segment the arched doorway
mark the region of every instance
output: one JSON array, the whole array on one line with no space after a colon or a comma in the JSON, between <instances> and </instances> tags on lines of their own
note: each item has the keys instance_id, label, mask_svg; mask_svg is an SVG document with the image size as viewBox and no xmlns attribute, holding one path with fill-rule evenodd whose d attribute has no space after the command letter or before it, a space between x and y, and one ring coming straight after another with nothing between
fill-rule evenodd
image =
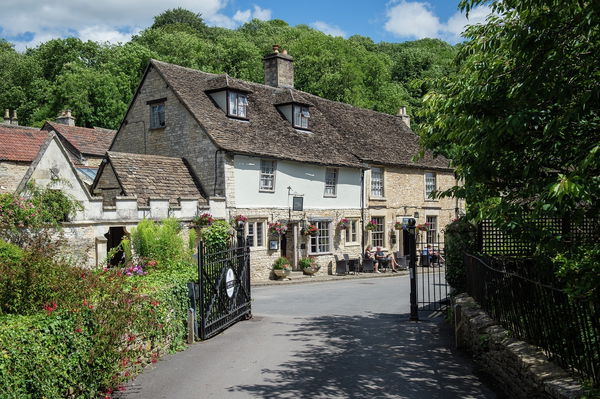
<instances>
[{"instance_id":1,"label":"arched doorway","mask_svg":"<svg viewBox=\"0 0 600 399\"><path fill-rule=\"evenodd\" d=\"M104 235L107 240L107 257L113 249L119 246L121 242L128 234L124 226L109 227L109 232ZM108 262L111 267L117 266L123 263L125 259L125 255L123 250L119 249L112 257Z\"/></svg>"}]
</instances>

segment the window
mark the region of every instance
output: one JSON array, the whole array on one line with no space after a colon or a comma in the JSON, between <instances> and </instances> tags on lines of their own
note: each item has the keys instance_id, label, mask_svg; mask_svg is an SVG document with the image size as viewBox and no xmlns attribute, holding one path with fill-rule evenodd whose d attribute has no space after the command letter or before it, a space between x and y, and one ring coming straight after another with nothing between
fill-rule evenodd
<instances>
[{"instance_id":1,"label":"window","mask_svg":"<svg viewBox=\"0 0 600 399\"><path fill-rule=\"evenodd\" d=\"M233 91L228 91L228 115L241 118L247 118L246 110L248 103L247 99L247 95L242 93Z\"/></svg>"},{"instance_id":2,"label":"window","mask_svg":"<svg viewBox=\"0 0 600 399\"><path fill-rule=\"evenodd\" d=\"M439 244L438 242L437 231L437 216L426 216L427 232L427 244Z\"/></svg>"},{"instance_id":3,"label":"window","mask_svg":"<svg viewBox=\"0 0 600 399\"><path fill-rule=\"evenodd\" d=\"M276 165L275 161L261 160L261 164L260 181L259 189L262 191L274 191L274 187L275 171Z\"/></svg>"},{"instance_id":4,"label":"window","mask_svg":"<svg viewBox=\"0 0 600 399\"><path fill-rule=\"evenodd\" d=\"M165 119L165 107L164 103L159 103L155 104L150 104L150 128L153 129L163 128L166 126Z\"/></svg>"},{"instance_id":5,"label":"window","mask_svg":"<svg viewBox=\"0 0 600 399\"><path fill-rule=\"evenodd\" d=\"M329 231L330 227L330 222L326 221L318 221L313 223L318 227L318 235L314 236L311 236L311 253L315 254L320 253L326 253L330 252L330 235Z\"/></svg>"},{"instance_id":6,"label":"window","mask_svg":"<svg viewBox=\"0 0 600 399\"><path fill-rule=\"evenodd\" d=\"M350 219L349 226L346 230L345 233L345 239L346 243L355 243L357 242L358 232L357 227L358 229L358 221L355 219Z\"/></svg>"},{"instance_id":7,"label":"window","mask_svg":"<svg viewBox=\"0 0 600 399\"><path fill-rule=\"evenodd\" d=\"M310 117L310 113L308 108L309 107L295 104L293 107L294 111L293 120L293 125L298 128L305 129L309 128L308 122Z\"/></svg>"},{"instance_id":8,"label":"window","mask_svg":"<svg viewBox=\"0 0 600 399\"><path fill-rule=\"evenodd\" d=\"M432 172L426 172L425 175L425 183L426 199L432 199L431 195L436 189L436 174Z\"/></svg>"},{"instance_id":9,"label":"window","mask_svg":"<svg viewBox=\"0 0 600 399\"><path fill-rule=\"evenodd\" d=\"M371 196L376 197L383 198L384 196L383 172L383 168L371 168Z\"/></svg>"},{"instance_id":10,"label":"window","mask_svg":"<svg viewBox=\"0 0 600 399\"><path fill-rule=\"evenodd\" d=\"M371 219L376 222L376 226L374 230L372 230L372 247L384 247L385 225L385 217L372 217Z\"/></svg>"},{"instance_id":11,"label":"window","mask_svg":"<svg viewBox=\"0 0 600 399\"><path fill-rule=\"evenodd\" d=\"M325 185L325 191L324 195L327 197L335 197L337 193L336 192L337 181L338 169L332 168L326 168Z\"/></svg>"},{"instance_id":12,"label":"window","mask_svg":"<svg viewBox=\"0 0 600 399\"><path fill-rule=\"evenodd\" d=\"M248 240L248 246L253 247L264 247L264 221L254 221L250 220L246 225L246 236Z\"/></svg>"}]
</instances>

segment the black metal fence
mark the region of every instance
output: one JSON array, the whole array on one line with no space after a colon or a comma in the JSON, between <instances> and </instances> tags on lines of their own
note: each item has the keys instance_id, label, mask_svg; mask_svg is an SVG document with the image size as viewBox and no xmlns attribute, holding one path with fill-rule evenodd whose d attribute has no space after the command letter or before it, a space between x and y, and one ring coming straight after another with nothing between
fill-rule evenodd
<instances>
[{"instance_id":1,"label":"black metal fence","mask_svg":"<svg viewBox=\"0 0 600 399\"><path fill-rule=\"evenodd\" d=\"M499 322L517 337L543 349L550 358L562 366L571 370L585 379L589 379L596 385L600 384L600 305L589 302L579 302L569 297L564 291L553 286L549 283L552 279L550 274L527 259L483 257L465 253L465 264L467 280L467 291L493 319Z\"/></svg>"},{"instance_id":2,"label":"black metal fence","mask_svg":"<svg viewBox=\"0 0 600 399\"><path fill-rule=\"evenodd\" d=\"M420 311L437 311L445 309L449 305L448 294L448 286L446 280L446 274L443 243L440 239L440 234L427 234L430 232L420 232L416 238L416 274L417 304Z\"/></svg>"}]
</instances>

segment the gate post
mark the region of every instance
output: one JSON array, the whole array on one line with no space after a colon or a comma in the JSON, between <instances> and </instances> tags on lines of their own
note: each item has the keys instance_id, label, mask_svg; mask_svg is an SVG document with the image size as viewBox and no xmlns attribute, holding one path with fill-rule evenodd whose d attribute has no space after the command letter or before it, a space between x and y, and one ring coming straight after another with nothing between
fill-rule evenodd
<instances>
[{"instance_id":1,"label":"gate post","mask_svg":"<svg viewBox=\"0 0 600 399\"><path fill-rule=\"evenodd\" d=\"M204 301L206 293L205 292L206 289L204 279L204 271L205 261L204 257L205 253L205 248L201 239L198 246L198 274L199 296L199 312L196 312L196 318L199 323L199 334L201 339L204 340L206 336L206 331L205 308Z\"/></svg>"},{"instance_id":2,"label":"gate post","mask_svg":"<svg viewBox=\"0 0 600 399\"><path fill-rule=\"evenodd\" d=\"M417 256L416 249L416 219L410 218L408 222L408 237L410 261L409 263L410 277L410 321L419 321L417 299L417 284L416 261Z\"/></svg>"}]
</instances>

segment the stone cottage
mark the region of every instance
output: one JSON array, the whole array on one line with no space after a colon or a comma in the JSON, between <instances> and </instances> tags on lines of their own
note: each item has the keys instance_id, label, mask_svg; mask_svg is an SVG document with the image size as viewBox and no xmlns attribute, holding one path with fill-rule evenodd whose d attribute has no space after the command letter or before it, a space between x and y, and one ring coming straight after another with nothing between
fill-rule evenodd
<instances>
[{"instance_id":1,"label":"stone cottage","mask_svg":"<svg viewBox=\"0 0 600 399\"><path fill-rule=\"evenodd\" d=\"M248 218L245 228L252 247L253 278L265 278L277 256L287 256L295 266L299 258L309 255L316 257L325 270L332 271L334 255L350 254L357 257L367 243L380 244L390 250L401 248L402 238L392 239L391 228L396 221L419 212L419 218L437 217L438 226L443 226L452 215L444 213L451 208L455 212L455 204L450 201L434 201L427 197L435 175L435 188L446 188L455 181L447 160L426 154L423 159L414 162L413 157L418 151L418 140L407 124L407 115L392 116L325 99L294 89L293 58L276 48L265 59L265 84L246 82L224 74L216 75L153 60L149 64L110 149L114 152L149 154L185 159L193 175L197 178L217 216L227 218L242 214ZM380 218L382 230L366 234L362 225L372 217ZM269 233L269 222L290 226L282 237ZM314 225L319 231L318 236L303 236L307 225ZM108 190L100 184L101 175L93 186L95 194ZM342 218L349 219L349 229L341 230L337 226Z\"/></svg>"}]
</instances>

